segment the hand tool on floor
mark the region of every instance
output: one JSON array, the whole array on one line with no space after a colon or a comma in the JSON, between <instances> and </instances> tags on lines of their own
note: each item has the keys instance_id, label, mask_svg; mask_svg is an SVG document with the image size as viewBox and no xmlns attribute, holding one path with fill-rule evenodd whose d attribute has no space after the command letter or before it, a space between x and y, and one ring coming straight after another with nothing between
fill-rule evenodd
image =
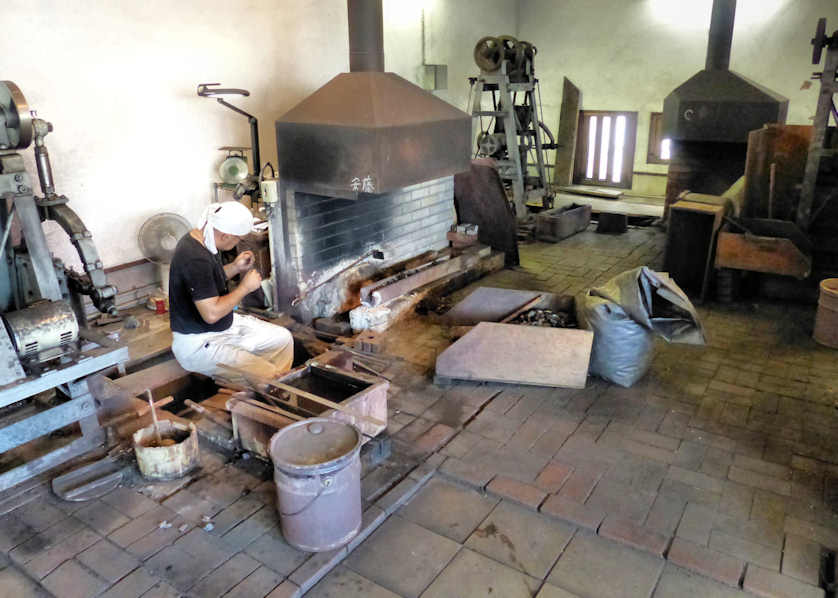
<instances>
[{"instance_id":1,"label":"hand tool on floor","mask_svg":"<svg viewBox=\"0 0 838 598\"><path fill-rule=\"evenodd\" d=\"M272 386L296 396L302 397L335 410L341 411L358 419L379 426L386 426L386 422L369 416L358 413L339 404L324 398L283 383L276 381L265 379L246 371L224 364L218 364L218 366L246 378L250 377L257 382L267 387Z\"/></svg>"},{"instance_id":2,"label":"hand tool on floor","mask_svg":"<svg viewBox=\"0 0 838 598\"><path fill-rule=\"evenodd\" d=\"M233 430L233 426L222 417L189 399L185 399L185 404L200 414L206 417L213 422L231 431Z\"/></svg>"},{"instance_id":3,"label":"hand tool on floor","mask_svg":"<svg viewBox=\"0 0 838 598\"><path fill-rule=\"evenodd\" d=\"M122 466L114 459L109 456L104 457L58 476L52 480L51 485L54 493L63 500L72 501L84 501L103 496L118 486L121 482L123 477Z\"/></svg>"},{"instance_id":4,"label":"hand tool on floor","mask_svg":"<svg viewBox=\"0 0 838 598\"><path fill-rule=\"evenodd\" d=\"M155 407L152 395L149 388L144 391L147 398L152 416L154 433L157 446L170 446L176 443L173 439L166 439L165 444L161 435Z\"/></svg>"}]
</instances>

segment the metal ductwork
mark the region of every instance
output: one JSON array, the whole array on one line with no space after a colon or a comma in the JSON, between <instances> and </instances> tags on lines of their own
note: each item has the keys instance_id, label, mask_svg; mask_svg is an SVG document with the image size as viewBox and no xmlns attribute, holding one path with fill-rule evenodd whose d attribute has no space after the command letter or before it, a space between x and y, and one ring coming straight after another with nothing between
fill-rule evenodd
<instances>
[{"instance_id":1,"label":"metal ductwork","mask_svg":"<svg viewBox=\"0 0 838 598\"><path fill-rule=\"evenodd\" d=\"M399 76L384 72L382 13L382 0L348 0L350 72L339 74L276 121L279 170L283 182L301 191L337 197L357 198L359 193L385 193L418 183L468 170L470 161L471 119L469 115Z\"/></svg>"},{"instance_id":2,"label":"metal ductwork","mask_svg":"<svg viewBox=\"0 0 838 598\"><path fill-rule=\"evenodd\" d=\"M736 0L714 0L713 4L705 69L699 72L673 91L664 101L663 131L665 136L677 141L701 141L746 143L749 131L760 129L765 123L785 123L789 100L729 70L730 57L736 6Z\"/></svg>"},{"instance_id":3,"label":"metal ductwork","mask_svg":"<svg viewBox=\"0 0 838 598\"><path fill-rule=\"evenodd\" d=\"M348 0L349 61L350 65L350 72L363 72L367 71L384 72L383 31L382 1L378 0L374 1L362 0Z\"/></svg>"}]
</instances>

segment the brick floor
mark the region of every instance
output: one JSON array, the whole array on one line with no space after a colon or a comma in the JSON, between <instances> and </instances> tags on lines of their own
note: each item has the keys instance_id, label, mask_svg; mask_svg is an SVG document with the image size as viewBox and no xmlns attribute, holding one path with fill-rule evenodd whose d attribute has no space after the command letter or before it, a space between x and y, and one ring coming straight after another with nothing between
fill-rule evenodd
<instances>
[{"instance_id":1,"label":"brick floor","mask_svg":"<svg viewBox=\"0 0 838 598\"><path fill-rule=\"evenodd\" d=\"M24 596L49 591L58 595L161 596L226 594L230 596L293 596L325 574L307 595L384 597L467 593L552 598L585 595L726 598L749 591L760 596L815 596L820 547L838 547L838 527L833 514L838 494L838 415L832 406L838 393L836 353L815 345L809 338L814 307L763 302L721 306L711 301L697 308L709 338L706 348L657 343L649 373L629 390L590 377L584 390L459 383L445 390L431 384L434 356L449 344L444 325L412 316L378 337L383 351L393 361L386 374L393 380L388 405L395 455L382 466L363 471L364 531L347 549L314 557L291 548L281 536L272 482L245 464L205 450L202 472L183 482L120 488L89 504L66 503L37 487L20 505L0 495L0 587ZM660 266L665 237L657 230L631 228L625 235L605 236L586 231L557 244L523 244L520 267L500 271L476 284L573 294L638 265ZM203 516L212 516L214 530L202 532ZM416 493L414 485L434 477Z\"/></svg>"}]
</instances>

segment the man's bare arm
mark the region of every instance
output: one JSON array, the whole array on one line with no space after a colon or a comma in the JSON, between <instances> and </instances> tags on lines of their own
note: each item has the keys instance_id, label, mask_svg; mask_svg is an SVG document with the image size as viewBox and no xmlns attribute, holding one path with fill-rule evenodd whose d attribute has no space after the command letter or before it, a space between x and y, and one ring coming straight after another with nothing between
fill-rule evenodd
<instances>
[{"instance_id":1,"label":"man's bare arm","mask_svg":"<svg viewBox=\"0 0 838 598\"><path fill-rule=\"evenodd\" d=\"M241 284L228 294L195 301L195 305L199 313L204 321L209 324L214 324L229 314L247 294L259 288L261 284L261 277L256 270L250 270L242 281Z\"/></svg>"}]
</instances>

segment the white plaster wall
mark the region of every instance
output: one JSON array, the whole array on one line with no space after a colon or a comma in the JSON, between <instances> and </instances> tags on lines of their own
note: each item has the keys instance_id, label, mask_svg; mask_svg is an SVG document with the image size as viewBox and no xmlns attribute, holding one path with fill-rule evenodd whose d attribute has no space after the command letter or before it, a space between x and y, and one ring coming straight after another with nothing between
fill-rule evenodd
<instances>
[{"instance_id":1,"label":"white plaster wall","mask_svg":"<svg viewBox=\"0 0 838 598\"><path fill-rule=\"evenodd\" d=\"M478 40L487 35L517 35L518 25L518 0L384 0L385 58L386 70L395 72L419 85L419 67L421 63L421 13L425 10L425 22L426 64L448 64L448 90L435 90L434 94L463 110L467 109L469 91L468 78L480 74L473 60L473 49Z\"/></svg>"},{"instance_id":2,"label":"white plaster wall","mask_svg":"<svg viewBox=\"0 0 838 598\"><path fill-rule=\"evenodd\" d=\"M634 171L665 173L667 166L646 163L650 113L662 111L663 98L704 66L712 0L520 0L519 37L537 45L536 71L541 82L545 119L552 131L557 130L562 91L562 80L565 75L581 89L583 109L638 111L638 131ZM833 0L739 0L731 56L731 69L790 99L788 123L807 124L815 108L817 84L805 90L802 85L812 73L810 41L819 17L827 17L830 32L838 27L838 4ZM635 187L645 192L662 192L666 179L635 176Z\"/></svg>"},{"instance_id":3,"label":"white plaster wall","mask_svg":"<svg viewBox=\"0 0 838 598\"><path fill-rule=\"evenodd\" d=\"M0 54L5 58L0 78L16 81L38 113L56 126L48 140L57 186L90 228L107 267L141 258L135 235L143 221L152 214L172 210L194 222L208 201L223 145L249 145L249 129L244 118L194 93L200 81L250 89L252 96L235 101L260 119L262 158L275 162L274 119L348 66L345 0L185 0L175 3L158 0L7 0L4 6ZM665 167L645 164L649 111L660 111L664 95L703 66L711 0L385 0L385 67L417 83L421 56L420 9L426 9L426 62L448 64L448 89L434 93L462 109L467 107L468 77L477 73L471 56L475 41L484 35L512 34L538 45L537 72L541 79L546 121L553 131L557 129L563 75L582 87L585 108L638 110L639 118L635 170L665 172ZM816 89L800 90L810 71L808 42L818 16L828 16L831 29L838 26L838 5L832 0L740 0L731 64L735 70L791 98L789 123L806 123L813 110Z\"/></svg>"},{"instance_id":4,"label":"white plaster wall","mask_svg":"<svg viewBox=\"0 0 838 598\"><path fill-rule=\"evenodd\" d=\"M232 101L259 118L262 159L276 162L274 120L337 73L348 70L346 0L142 0L7 0L4 4L0 54L4 59L0 78L17 82L33 108L56 127L48 139L58 191L66 195L92 232L106 267L141 258L135 238L141 223L152 214L173 211L194 222L210 199L210 186L223 155L216 148L223 145L250 145L246 119L195 93L198 82L213 82L251 90L251 96ZM439 96L463 108L468 94L466 76L473 74L471 47L481 35L515 30L515 2L500 0L385 0L385 68L416 82L421 58L420 8L427 8L428 61L449 64L449 90L438 92Z\"/></svg>"}]
</instances>

